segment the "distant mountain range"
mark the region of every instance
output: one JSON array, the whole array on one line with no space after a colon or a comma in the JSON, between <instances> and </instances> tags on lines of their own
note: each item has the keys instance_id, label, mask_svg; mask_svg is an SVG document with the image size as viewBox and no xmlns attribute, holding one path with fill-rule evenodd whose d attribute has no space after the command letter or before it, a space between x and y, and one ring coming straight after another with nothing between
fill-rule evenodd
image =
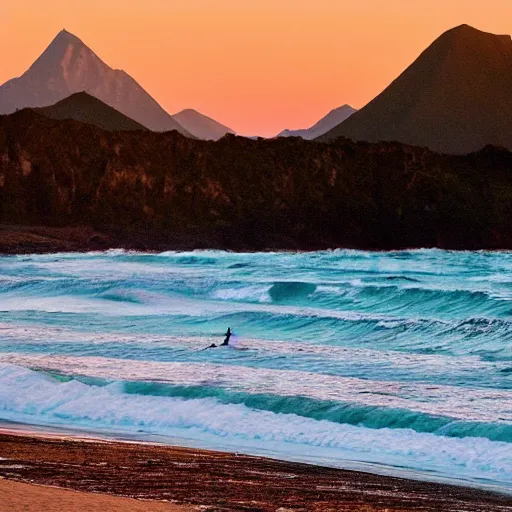
<instances>
[{"instance_id":1,"label":"distant mountain range","mask_svg":"<svg viewBox=\"0 0 512 512\"><path fill-rule=\"evenodd\" d=\"M75 93L84 91L95 97L151 130L162 131L176 130L185 135L191 135L176 121L131 77L122 70L114 70L106 64L88 47L77 37L66 31L62 30L43 53L21 77L13 79L0 86L0 113L10 113L23 107L41 107L51 105Z\"/></svg>"},{"instance_id":2,"label":"distant mountain range","mask_svg":"<svg viewBox=\"0 0 512 512\"><path fill-rule=\"evenodd\" d=\"M87 46L77 37L63 29L43 53L21 77L11 79L0 87L0 114L8 114L25 107L48 107L76 93L86 92L140 125L154 131L165 131L176 130L187 136L216 140L232 130L193 110L186 110L177 115L187 127L183 126L175 117L170 115L129 75L122 70L114 70L105 63ZM100 106L83 97L75 98L46 112L61 116L73 110L71 118L88 122L92 122L95 112ZM133 124L101 109L105 119L91 123L109 130L113 126L131 126L135 129ZM86 107L94 107L88 112L80 111Z\"/></svg>"},{"instance_id":3,"label":"distant mountain range","mask_svg":"<svg viewBox=\"0 0 512 512\"><path fill-rule=\"evenodd\" d=\"M304 130L284 130L278 137L294 136L325 141L342 136L359 141L397 141L418 146L426 146L436 151L457 154L475 151L489 144L512 149L512 40L510 36L489 34L464 25L445 32L430 46L388 87L360 111L346 105L332 111L312 127ZM123 71L112 69L77 37L63 29L43 53L22 76L10 80L0 87L0 114L7 114L26 107L39 108L55 105L45 114L60 119L66 117L94 124L108 130L147 129L155 131L177 131L189 137L212 140L217 140L234 131L195 110L187 109L173 116L166 112L136 81ZM119 117L99 103L92 101L91 96L119 112ZM74 97L77 92L90 95ZM58 103L71 96L65 103Z\"/></svg>"},{"instance_id":4,"label":"distant mountain range","mask_svg":"<svg viewBox=\"0 0 512 512\"><path fill-rule=\"evenodd\" d=\"M192 109L187 109L173 115L173 118L177 121L189 132L197 138L207 140L217 140L228 134L234 134L233 130L219 123L213 119L202 114Z\"/></svg>"},{"instance_id":5,"label":"distant mountain range","mask_svg":"<svg viewBox=\"0 0 512 512\"><path fill-rule=\"evenodd\" d=\"M278 134L277 137L290 137L292 136L301 137L307 140L311 140L320 137L336 126L344 121L357 111L357 110L347 104L332 110L315 124L308 129L290 130L286 129Z\"/></svg>"},{"instance_id":6,"label":"distant mountain range","mask_svg":"<svg viewBox=\"0 0 512 512\"><path fill-rule=\"evenodd\" d=\"M510 36L485 33L466 25L462 25L444 33L408 68L386 89L366 106L324 135L319 139L327 141L343 135L354 140L375 141L398 141L418 146L426 146L437 151L456 154L469 153L490 144L512 149L512 40Z\"/></svg>"},{"instance_id":7,"label":"distant mountain range","mask_svg":"<svg viewBox=\"0 0 512 512\"><path fill-rule=\"evenodd\" d=\"M47 117L54 119L71 119L93 125L108 131L120 131L147 130L147 128L128 117L94 97L84 92L76 93L48 107L35 108L34 110Z\"/></svg>"}]
</instances>

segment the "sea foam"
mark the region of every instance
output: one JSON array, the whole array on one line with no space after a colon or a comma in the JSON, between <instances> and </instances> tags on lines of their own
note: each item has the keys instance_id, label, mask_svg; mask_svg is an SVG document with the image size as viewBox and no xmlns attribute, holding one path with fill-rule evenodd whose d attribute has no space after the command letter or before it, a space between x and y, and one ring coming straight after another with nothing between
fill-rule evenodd
<instances>
[{"instance_id":1,"label":"sea foam","mask_svg":"<svg viewBox=\"0 0 512 512\"><path fill-rule=\"evenodd\" d=\"M408 429L373 429L310 419L295 415L252 410L242 405L223 404L213 399L184 400L176 398L132 395L124 393L122 384L117 382L103 388L74 381L60 382L48 376L20 367L2 364L0 368L0 414L7 419L45 425L65 425L71 423L82 428L174 436L208 442L215 438L226 445L243 446L248 450L259 448L285 454L303 453L305 449L327 448L331 458L355 460L365 462L392 464L417 470L436 471L442 474L469 480L490 480L512 486L512 444L477 438L459 439L414 432Z\"/></svg>"}]
</instances>

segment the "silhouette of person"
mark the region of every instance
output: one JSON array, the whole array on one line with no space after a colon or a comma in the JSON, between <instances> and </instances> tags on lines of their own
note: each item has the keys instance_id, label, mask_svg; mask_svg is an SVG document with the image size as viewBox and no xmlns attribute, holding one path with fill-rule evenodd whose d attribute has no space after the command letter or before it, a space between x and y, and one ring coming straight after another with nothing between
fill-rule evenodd
<instances>
[{"instance_id":1,"label":"silhouette of person","mask_svg":"<svg viewBox=\"0 0 512 512\"><path fill-rule=\"evenodd\" d=\"M229 343L230 338L232 334L229 326L228 329L226 333L225 334L226 338L225 339L221 345L222 346L227 346Z\"/></svg>"},{"instance_id":2,"label":"silhouette of person","mask_svg":"<svg viewBox=\"0 0 512 512\"><path fill-rule=\"evenodd\" d=\"M229 341L231 337L232 333L230 329L230 327L228 327L228 329L224 336L226 336L222 344L221 345L217 345L214 343L202 350L206 350L212 348L217 348L221 346L227 346L229 345Z\"/></svg>"}]
</instances>

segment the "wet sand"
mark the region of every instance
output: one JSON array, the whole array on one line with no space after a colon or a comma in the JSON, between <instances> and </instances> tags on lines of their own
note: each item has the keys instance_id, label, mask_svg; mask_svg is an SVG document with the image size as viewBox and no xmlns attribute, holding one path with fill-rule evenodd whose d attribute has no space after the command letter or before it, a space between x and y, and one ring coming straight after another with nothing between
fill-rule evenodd
<instances>
[{"instance_id":1,"label":"wet sand","mask_svg":"<svg viewBox=\"0 0 512 512\"><path fill-rule=\"evenodd\" d=\"M4 429L0 431L0 476L9 480L138 499L163 501L194 506L187 510L221 511L327 511L352 512L393 511L512 511L512 497L482 490L396 478L228 453L141 443L119 442L73 438L65 436L11 431ZM13 488L9 482L3 481L0 493L10 492L11 505L5 510L48 510L41 501L39 508L25 508L13 501ZM150 508L149 502L143 502L146 508L136 508L141 502L131 501L121 510L173 510L162 508ZM38 487L30 486L35 502L50 498ZM88 507L93 507L98 495L92 494L89 502L86 494L81 494L79 499L85 499ZM111 509L107 504L97 509L80 507L80 510L117 510L113 501ZM56 500L61 499L59 489L47 489L48 494L54 492ZM56 506L55 510L75 510L66 506Z\"/></svg>"}]
</instances>

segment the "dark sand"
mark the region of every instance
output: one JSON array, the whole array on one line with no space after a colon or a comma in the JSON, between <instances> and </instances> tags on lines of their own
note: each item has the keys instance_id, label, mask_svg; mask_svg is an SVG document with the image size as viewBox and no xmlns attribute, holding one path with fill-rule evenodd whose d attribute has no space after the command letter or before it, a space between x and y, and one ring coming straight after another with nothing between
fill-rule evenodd
<instances>
[{"instance_id":1,"label":"dark sand","mask_svg":"<svg viewBox=\"0 0 512 512\"><path fill-rule=\"evenodd\" d=\"M0 478L89 492L100 493L147 500L166 500L173 503L192 505L194 510L213 511L352 511L436 511L465 512L480 511L512 511L512 497L475 489L402 479L234 454L159 445L69 438L65 436L10 431L6 429L0 432ZM5 509L10 511L35 509L17 508L15 503ZM141 510L127 504L125 510ZM0 487L0 494L4 495L5 487ZM146 510L154 510L148 504ZM61 512L66 507L57 507Z\"/></svg>"}]
</instances>

